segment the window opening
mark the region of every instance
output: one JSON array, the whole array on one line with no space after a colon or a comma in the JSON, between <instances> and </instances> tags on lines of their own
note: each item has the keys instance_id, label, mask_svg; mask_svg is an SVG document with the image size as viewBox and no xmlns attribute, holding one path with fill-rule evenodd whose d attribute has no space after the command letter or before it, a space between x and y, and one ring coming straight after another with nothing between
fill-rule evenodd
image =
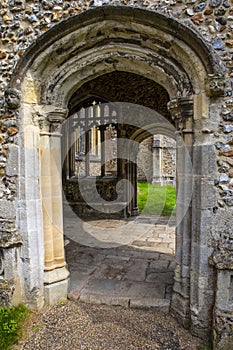
<instances>
[{"instance_id":1,"label":"window opening","mask_svg":"<svg viewBox=\"0 0 233 350\"><path fill-rule=\"evenodd\" d=\"M103 176L113 177L117 177L117 139L118 133L117 112L113 105L106 103L96 102L96 100L92 100L87 107L83 107L69 118L69 133L68 138L70 139L69 152L69 165L68 177L105 177Z\"/></svg>"}]
</instances>

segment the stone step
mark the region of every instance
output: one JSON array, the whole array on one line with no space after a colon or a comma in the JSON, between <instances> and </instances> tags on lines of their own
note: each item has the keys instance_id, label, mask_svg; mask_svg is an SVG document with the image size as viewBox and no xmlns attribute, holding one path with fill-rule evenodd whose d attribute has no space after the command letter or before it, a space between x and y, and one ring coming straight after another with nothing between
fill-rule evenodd
<instances>
[{"instance_id":1,"label":"stone step","mask_svg":"<svg viewBox=\"0 0 233 350\"><path fill-rule=\"evenodd\" d=\"M163 312L169 312L170 306L170 299L151 298L153 297L147 298L134 298L130 299L129 297L125 296L106 295L100 294L93 292L76 292L75 290L71 290L68 295L68 298L75 301L99 305L104 305L121 306L129 308L148 309L152 309L159 310Z\"/></svg>"},{"instance_id":2,"label":"stone step","mask_svg":"<svg viewBox=\"0 0 233 350\"><path fill-rule=\"evenodd\" d=\"M77 301L96 304L118 305L123 307L140 308L146 309L146 308L163 310L164 311L168 311L170 306L170 300L165 298L167 284L162 280L150 282L122 281L111 279L101 279L91 278L88 280L79 280L79 284L72 284L67 298Z\"/></svg>"}]
</instances>

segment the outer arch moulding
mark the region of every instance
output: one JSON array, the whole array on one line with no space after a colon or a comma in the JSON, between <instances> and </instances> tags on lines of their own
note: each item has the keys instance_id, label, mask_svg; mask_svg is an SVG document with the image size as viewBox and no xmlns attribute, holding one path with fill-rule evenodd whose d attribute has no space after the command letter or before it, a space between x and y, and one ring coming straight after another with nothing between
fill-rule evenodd
<instances>
[{"instance_id":1,"label":"outer arch moulding","mask_svg":"<svg viewBox=\"0 0 233 350\"><path fill-rule=\"evenodd\" d=\"M37 57L49 47L53 45L60 39L73 32L85 26L105 20L133 21L137 23L152 27L170 35L184 43L186 46L191 48L202 63L206 71L206 75L217 76L222 76L224 73L224 66L210 45L205 42L200 35L191 27L163 14L142 9L128 7L126 6L105 6L89 10L61 22L50 29L40 37L27 49L25 53L19 61L16 67L11 81L9 86L18 89L26 73L33 64Z\"/></svg>"}]
</instances>

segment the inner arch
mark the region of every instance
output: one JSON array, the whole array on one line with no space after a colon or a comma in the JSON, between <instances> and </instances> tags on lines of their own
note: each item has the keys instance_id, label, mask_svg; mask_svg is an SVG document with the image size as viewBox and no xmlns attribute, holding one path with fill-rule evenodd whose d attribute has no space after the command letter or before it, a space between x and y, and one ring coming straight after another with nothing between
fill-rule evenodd
<instances>
[{"instance_id":1,"label":"inner arch","mask_svg":"<svg viewBox=\"0 0 233 350\"><path fill-rule=\"evenodd\" d=\"M169 96L166 90L159 84L152 80L136 74L122 71L114 71L114 72L105 74L82 85L82 87L75 92L71 98L68 106L70 115L72 115L74 111L80 109L80 108L85 100L91 97L97 97L106 101L117 102L126 102L141 105L153 109L171 121L171 117L166 105L169 101Z\"/></svg>"}]
</instances>

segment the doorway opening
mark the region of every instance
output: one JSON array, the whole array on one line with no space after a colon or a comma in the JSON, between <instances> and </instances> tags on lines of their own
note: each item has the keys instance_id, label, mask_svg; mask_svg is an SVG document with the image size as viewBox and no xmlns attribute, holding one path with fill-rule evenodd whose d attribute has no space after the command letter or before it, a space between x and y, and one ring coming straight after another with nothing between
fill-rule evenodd
<instances>
[{"instance_id":1,"label":"doorway opening","mask_svg":"<svg viewBox=\"0 0 233 350\"><path fill-rule=\"evenodd\" d=\"M168 100L165 90L161 87L159 108L148 108L142 105L151 106L153 93L158 89L158 84L132 73L120 72L113 72L87 83L70 100L70 115L63 127L63 140L62 144L63 158L64 224L66 259L70 273L70 284L69 297L83 301L130 306L142 306L169 309L174 280L175 258L175 217L169 222L170 216L164 217L160 215L144 215L138 212L138 156L141 142L153 134L153 129L158 130L166 127L168 112L166 105ZM132 104L135 85L145 86L144 94L140 96L140 104ZM83 97L87 90L92 92L92 96ZM135 83L129 89L127 84L130 80ZM107 84L111 80L111 90L107 90ZM151 164L152 178L153 180L153 164ZM148 111L143 116L143 109ZM143 169L145 161L141 161ZM116 101L117 96L121 102ZM154 110L159 109L159 113Z\"/></svg>"}]
</instances>

